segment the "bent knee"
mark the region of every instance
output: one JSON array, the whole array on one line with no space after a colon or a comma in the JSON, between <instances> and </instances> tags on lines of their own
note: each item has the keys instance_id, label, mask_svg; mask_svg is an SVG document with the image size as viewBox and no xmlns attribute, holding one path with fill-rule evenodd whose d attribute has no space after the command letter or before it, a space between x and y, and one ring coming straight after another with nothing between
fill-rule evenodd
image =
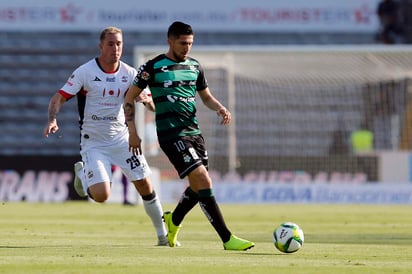
<instances>
[{"instance_id":1,"label":"bent knee","mask_svg":"<svg viewBox=\"0 0 412 274\"><path fill-rule=\"evenodd\" d=\"M95 202L102 203L106 201L109 197L110 193L110 184L102 183L98 183L100 184L97 184L90 186L88 190L89 194L89 195Z\"/></svg>"},{"instance_id":2,"label":"bent knee","mask_svg":"<svg viewBox=\"0 0 412 274\"><path fill-rule=\"evenodd\" d=\"M199 167L193 170L188 176L189 182L191 187L194 191L198 191L199 189L203 189L212 188L212 181L209 175L207 170L203 166L199 166Z\"/></svg>"},{"instance_id":3,"label":"bent knee","mask_svg":"<svg viewBox=\"0 0 412 274\"><path fill-rule=\"evenodd\" d=\"M104 196L94 195L92 193L91 197L95 202L100 203L104 203L108 198L108 196Z\"/></svg>"}]
</instances>

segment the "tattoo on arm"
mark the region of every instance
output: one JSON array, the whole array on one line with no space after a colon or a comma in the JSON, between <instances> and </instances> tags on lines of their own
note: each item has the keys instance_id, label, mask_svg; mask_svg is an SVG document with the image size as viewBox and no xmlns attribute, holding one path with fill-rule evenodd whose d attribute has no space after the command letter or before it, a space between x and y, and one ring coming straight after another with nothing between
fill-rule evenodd
<instances>
[{"instance_id":1,"label":"tattoo on arm","mask_svg":"<svg viewBox=\"0 0 412 274\"><path fill-rule=\"evenodd\" d=\"M135 113L134 105L130 103L125 103L124 109L126 121L134 121Z\"/></svg>"},{"instance_id":2,"label":"tattoo on arm","mask_svg":"<svg viewBox=\"0 0 412 274\"><path fill-rule=\"evenodd\" d=\"M57 115L58 111L56 105L57 104L52 104L49 109L48 114L49 122L50 122L57 118Z\"/></svg>"}]
</instances>

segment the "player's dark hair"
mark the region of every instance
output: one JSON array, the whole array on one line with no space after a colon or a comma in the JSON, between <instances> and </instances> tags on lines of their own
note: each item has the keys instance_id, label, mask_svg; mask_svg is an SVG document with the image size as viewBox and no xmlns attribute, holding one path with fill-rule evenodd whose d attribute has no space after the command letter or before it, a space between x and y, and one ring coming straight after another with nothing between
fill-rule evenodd
<instances>
[{"instance_id":1,"label":"player's dark hair","mask_svg":"<svg viewBox=\"0 0 412 274\"><path fill-rule=\"evenodd\" d=\"M173 36L174 37L178 37L181 35L192 35L194 34L191 26L182 22L176 21L170 25L168 30L167 35L168 38Z\"/></svg>"}]
</instances>

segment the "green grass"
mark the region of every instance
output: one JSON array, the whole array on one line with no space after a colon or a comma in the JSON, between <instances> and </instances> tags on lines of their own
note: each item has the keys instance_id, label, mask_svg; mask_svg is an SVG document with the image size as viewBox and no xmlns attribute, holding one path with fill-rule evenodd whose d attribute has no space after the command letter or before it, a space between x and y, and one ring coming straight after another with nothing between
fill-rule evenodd
<instances>
[{"instance_id":1,"label":"green grass","mask_svg":"<svg viewBox=\"0 0 412 274\"><path fill-rule=\"evenodd\" d=\"M197 206L186 218L179 236L182 248L157 247L155 234L142 206L130 207L114 204L97 204L81 202L72 202L51 204L15 203L3 202L0 206L0 273L192 273L196 274L241 273L410 273L412 269L412 221L411 206L395 205L318 205L306 204L232 205L222 204L221 208L230 229L238 236L252 240L257 244L253 249L243 252L224 251L220 240ZM272 232L277 225L285 221L293 221L301 226L305 234L305 243L301 250L292 254L283 254L276 250L272 242ZM165 205L164 209L173 209L174 205Z\"/></svg>"}]
</instances>

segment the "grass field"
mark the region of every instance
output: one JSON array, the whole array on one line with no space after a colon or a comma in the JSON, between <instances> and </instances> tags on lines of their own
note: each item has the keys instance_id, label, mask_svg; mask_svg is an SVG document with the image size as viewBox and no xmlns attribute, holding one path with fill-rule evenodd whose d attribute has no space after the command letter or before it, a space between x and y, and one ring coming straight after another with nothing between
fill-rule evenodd
<instances>
[{"instance_id":1,"label":"grass field","mask_svg":"<svg viewBox=\"0 0 412 274\"><path fill-rule=\"evenodd\" d=\"M0 206L0 273L193 273L197 274L210 273L364 273L412 273L412 221L411 206L395 205L321 205L303 204L233 205L221 204L229 228L237 235L252 240L257 244L254 248L244 252L224 251L220 240L197 206L186 218L179 236L182 248L157 247L155 234L142 206L130 207L114 204L96 204L81 202L72 202L51 204L13 203L3 202ZM272 242L272 231L282 221L292 221L298 223L305 232L305 243L301 250L292 254L282 254L275 249ZM173 209L173 205L164 205L164 209Z\"/></svg>"}]
</instances>

